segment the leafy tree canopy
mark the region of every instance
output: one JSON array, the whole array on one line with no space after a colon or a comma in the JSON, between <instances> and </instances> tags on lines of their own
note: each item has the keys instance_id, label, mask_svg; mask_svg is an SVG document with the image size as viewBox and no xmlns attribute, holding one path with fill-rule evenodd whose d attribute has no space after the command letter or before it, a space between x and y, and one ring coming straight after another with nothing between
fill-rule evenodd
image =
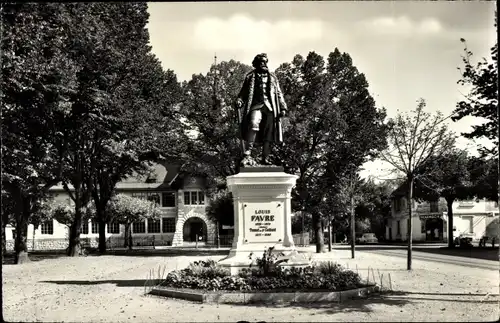
<instances>
[{"instance_id":1,"label":"leafy tree canopy","mask_svg":"<svg viewBox=\"0 0 500 323\"><path fill-rule=\"evenodd\" d=\"M479 138L486 138L490 140L495 144L493 148L489 149L483 146L481 151L485 155L498 155L498 115L497 111L498 101L498 43L491 48L491 56L489 60L484 58L475 64L471 60L473 55L472 51L467 48L465 39L460 39L465 45L464 51L465 53L462 58L464 66L458 70L462 73L461 78L457 83L471 88L470 92L458 103L452 120L457 121L467 116L478 117L486 121L479 125L472 126L472 131L468 133L461 133L464 137L472 139Z\"/></svg>"}]
</instances>

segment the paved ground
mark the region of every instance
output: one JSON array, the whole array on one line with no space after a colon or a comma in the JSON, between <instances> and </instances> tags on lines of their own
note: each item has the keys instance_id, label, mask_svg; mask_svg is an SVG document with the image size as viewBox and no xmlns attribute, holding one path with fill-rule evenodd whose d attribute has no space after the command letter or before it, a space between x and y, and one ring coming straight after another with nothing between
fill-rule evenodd
<instances>
[{"instance_id":1,"label":"paved ground","mask_svg":"<svg viewBox=\"0 0 500 323\"><path fill-rule=\"evenodd\" d=\"M412 247L413 253L413 259L443 262L460 265L468 267L490 269L494 270L499 268L499 252L498 248L458 248L450 249L442 244L429 244L425 245L420 245ZM362 245L356 246L356 250L366 252L398 257L407 257L407 250L406 246L390 245ZM337 250L350 250L350 246L344 245L339 245L334 247ZM309 250L315 250L310 247Z\"/></svg>"},{"instance_id":2,"label":"paved ground","mask_svg":"<svg viewBox=\"0 0 500 323\"><path fill-rule=\"evenodd\" d=\"M490 260L495 261L499 261L499 247L493 248L489 246L485 248L476 247L468 248L461 248L457 247L453 248L449 248L444 244L418 244L413 246L412 250L418 254L424 256L441 255L456 256L470 259L473 263L475 259ZM402 250L406 255L407 246L381 245L365 245L357 247L361 250Z\"/></svg>"},{"instance_id":3,"label":"paved ground","mask_svg":"<svg viewBox=\"0 0 500 323\"><path fill-rule=\"evenodd\" d=\"M143 295L145 279L149 270L164 266L169 270L183 267L201 257L176 255L160 256L149 254L130 256L121 255L74 258L62 257L38 261L19 266L3 265L3 301L4 319L8 321L147 322L184 322L188 321L235 322L239 320L272 322L281 321L350 321L490 321L499 319L498 271L486 268L473 268L451 263L415 259L413 272L406 271L406 259L400 255L389 255L366 251L358 251L355 259L350 259L350 250L337 250L331 253L315 255L319 260L335 260L367 277L368 268L374 268L377 281L379 272L385 284L389 284L388 277L390 273L393 287L400 294L338 304L295 306L253 306L207 305ZM209 251L200 258L208 258ZM210 258L219 259L223 256L217 255Z\"/></svg>"}]
</instances>

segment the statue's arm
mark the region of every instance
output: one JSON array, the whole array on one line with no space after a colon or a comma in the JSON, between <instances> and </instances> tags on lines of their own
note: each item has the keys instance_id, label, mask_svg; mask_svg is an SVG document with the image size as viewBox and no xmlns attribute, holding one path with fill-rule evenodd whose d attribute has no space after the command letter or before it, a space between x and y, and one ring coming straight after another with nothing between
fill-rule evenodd
<instances>
[{"instance_id":1,"label":"statue's arm","mask_svg":"<svg viewBox=\"0 0 500 323\"><path fill-rule=\"evenodd\" d=\"M249 79L247 76L244 80L236 101L238 107L241 107L243 104L248 98L249 84Z\"/></svg>"}]
</instances>

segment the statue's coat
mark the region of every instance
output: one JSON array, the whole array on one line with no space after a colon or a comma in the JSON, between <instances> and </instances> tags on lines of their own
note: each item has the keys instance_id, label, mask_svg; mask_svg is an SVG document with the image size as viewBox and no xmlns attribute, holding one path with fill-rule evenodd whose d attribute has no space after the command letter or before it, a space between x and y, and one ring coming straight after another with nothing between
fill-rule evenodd
<instances>
[{"instance_id":1,"label":"statue's coat","mask_svg":"<svg viewBox=\"0 0 500 323\"><path fill-rule=\"evenodd\" d=\"M267 90L268 88L268 96L273 109L274 121L273 138L276 143L283 142L283 134L281 120L279 116L281 111L286 111L287 107L277 79L275 75L269 72L268 83ZM253 99L256 75L256 70L253 70L246 75L242 88L238 96L243 102L242 110L241 134L243 139L247 138L249 127L249 118L251 110L251 106ZM256 142L262 143L262 140L259 135L256 138Z\"/></svg>"}]
</instances>

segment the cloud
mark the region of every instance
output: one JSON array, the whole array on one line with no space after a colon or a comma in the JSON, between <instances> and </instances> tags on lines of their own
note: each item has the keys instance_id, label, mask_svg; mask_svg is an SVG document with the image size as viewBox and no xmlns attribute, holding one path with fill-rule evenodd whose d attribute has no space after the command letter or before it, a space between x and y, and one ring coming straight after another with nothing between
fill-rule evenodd
<instances>
[{"instance_id":1,"label":"cloud","mask_svg":"<svg viewBox=\"0 0 500 323\"><path fill-rule=\"evenodd\" d=\"M364 27L375 32L383 34L404 35L428 35L441 33L443 30L442 24L436 18L427 18L420 21L415 21L410 19L406 16L401 16L397 17L379 17L363 22Z\"/></svg>"},{"instance_id":2,"label":"cloud","mask_svg":"<svg viewBox=\"0 0 500 323\"><path fill-rule=\"evenodd\" d=\"M239 14L231 16L229 19L211 18L204 18L195 22L192 40L197 48L207 50L224 50L247 51L270 51L293 46L311 41L319 41L322 37L324 28L322 22L317 20L279 20L275 21L257 20L245 15Z\"/></svg>"}]
</instances>

